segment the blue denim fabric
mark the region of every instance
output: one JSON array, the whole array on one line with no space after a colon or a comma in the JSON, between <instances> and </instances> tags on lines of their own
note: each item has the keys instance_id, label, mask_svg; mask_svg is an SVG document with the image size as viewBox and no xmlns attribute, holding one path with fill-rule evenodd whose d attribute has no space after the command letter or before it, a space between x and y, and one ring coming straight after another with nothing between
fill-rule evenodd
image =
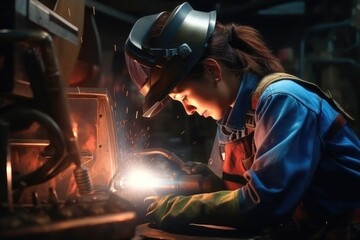
<instances>
[{"instance_id":1,"label":"blue denim fabric","mask_svg":"<svg viewBox=\"0 0 360 240\"><path fill-rule=\"evenodd\" d=\"M290 216L295 208L301 203L306 210L319 217L339 214L360 207L360 191L358 190L360 182L360 140L347 124L336 134L330 140L325 137L327 132L338 114L324 99L291 80L281 80L270 85L260 97L255 114L256 127L254 133L254 142L257 149L252 167L244 174L249 183L241 189L240 206L241 216L249 225L258 224L264 224L280 222ZM219 127L217 136L220 144L229 141L220 129L224 128L241 131L244 127L244 118L252 90L256 87L257 81L255 75L246 75L242 81L234 107L225 118L218 122ZM221 159L211 158L215 167L214 171L219 174L221 163Z\"/></svg>"}]
</instances>

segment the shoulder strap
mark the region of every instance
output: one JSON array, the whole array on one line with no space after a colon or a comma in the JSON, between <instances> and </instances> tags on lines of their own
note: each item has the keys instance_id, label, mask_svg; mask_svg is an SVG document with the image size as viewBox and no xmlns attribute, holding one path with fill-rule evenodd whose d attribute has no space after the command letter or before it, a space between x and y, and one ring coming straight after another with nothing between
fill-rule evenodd
<instances>
[{"instance_id":1,"label":"shoulder strap","mask_svg":"<svg viewBox=\"0 0 360 240\"><path fill-rule=\"evenodd\" d=\"M273 73L264 77L259 83L257 87L253 93L251 97L251 104L250 108L247 113L246 122L246 127L251 129L255 128L254 113L258 101L261 95L269 85L277 81L285 79L289 79L294 81L301 85L309 90L314 92L326 100L333 107L341 113L346 119L350 121L354 121L354 118L347 113L340 105L337 101L334 100L329 91L326 93L321 90L316 84L303 80L297 77L290 74L284 73Z\"/></svg>"},{"instance_id":2,"label":"shoulder strap","mask_svg":"<svg viewBox=\"0 0 360 240\"><path fill-rule=\"evenodd\" d=\"M261 95L264 91L270 84L283 79L288 79L293 80L308 89L316 93L321 97L328 101L330 105L340 112L341 113L342 113L347 120L354 121L354 118L349 115L340 105L336 100L334 100L329 91L326 93L321 90L316 84L303 80L297 77L290 74L284 73L274 73L264 77L260 82L258 86L254 92L255 97L257 97L257 101Z\"/></svg>"}]
</instances>

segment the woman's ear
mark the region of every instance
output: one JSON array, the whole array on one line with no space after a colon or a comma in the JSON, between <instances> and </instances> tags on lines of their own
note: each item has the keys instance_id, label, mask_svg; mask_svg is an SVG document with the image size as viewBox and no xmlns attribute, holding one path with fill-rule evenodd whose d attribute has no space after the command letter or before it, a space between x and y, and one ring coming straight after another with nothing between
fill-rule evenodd
<instances>
[{"instance_id":1,"label":"woman's ear","mask_svg":"<svg viewBox=\"0 0 360 240\"><path fill-rule=\"evenodd\" d=\"M212 58L205 58L203 62L206 70L215 81L219 81L222 80L222 70L220 65L218 61Z\"/></svg>"}]
</instances>

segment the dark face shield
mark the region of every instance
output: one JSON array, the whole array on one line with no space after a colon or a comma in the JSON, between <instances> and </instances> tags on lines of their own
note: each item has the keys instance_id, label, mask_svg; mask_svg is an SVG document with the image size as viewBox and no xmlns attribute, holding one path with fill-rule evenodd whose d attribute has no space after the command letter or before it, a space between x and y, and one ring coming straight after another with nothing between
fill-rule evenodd
<instances>
[{"instance_id":1,"label":"dark face shield","mask_svg":"<svg viewBox=\"0 0 360 240\"><path fill-rule=\"evenodd\" d=\"M132 80L141 94L145 96L148 92L150 88L151 84L151 68L145 65L143 65L132 58L131 58L126 54L125 53L125 58L129 74Z\"/></svg>"},{"instance_id":2,"label":"dark face shield","mask_svg":"<svg viewBox=\"0 0 360 240\"><path fill-rule=\"evenodd\" d=\"M188 3L183 3L173 10L157 39L155 46L145 47L144 43L148 36L148 34L155 22L162 13L143 17L136 22L133 27L125 44L125 57L129 73L132 80L138 88L141 94L145 96L143 108L143 117L151 117L160 111L169 99L168 94L175 88L178 83L186 77L201 57L206 47L209 39L214 30L216 21L216 12L207 13L193 10Z\"/></svg>"}]
</instances>

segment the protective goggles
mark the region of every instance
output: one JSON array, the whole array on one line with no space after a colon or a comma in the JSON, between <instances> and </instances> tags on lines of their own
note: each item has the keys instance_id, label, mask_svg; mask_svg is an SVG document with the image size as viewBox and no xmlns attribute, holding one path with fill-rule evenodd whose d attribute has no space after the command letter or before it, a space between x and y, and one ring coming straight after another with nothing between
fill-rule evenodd
<instances>
[{"instance_id":1,"label":"protective goggles","mask_svg":"<svg viewBox=\"0 0 360 240\"><path fill-rule=\"evenodd\" d=\"M176 86L180 81L184 79L191 70L200 59L214 30L216 21L216 12L214 11L208 13L193 10L191 6L185 2L174 9L157 39L156 46L149 47L144 45L144 42L147 38L149 32L156 21L163 13L142 17L134 25L125 44L125 57L128 70L131 78L137 87L141 94L145 96L143 108L143 117L151 117L157 114L164 106L169 99L168 95Z\"/></svg>"}]
</instances>

